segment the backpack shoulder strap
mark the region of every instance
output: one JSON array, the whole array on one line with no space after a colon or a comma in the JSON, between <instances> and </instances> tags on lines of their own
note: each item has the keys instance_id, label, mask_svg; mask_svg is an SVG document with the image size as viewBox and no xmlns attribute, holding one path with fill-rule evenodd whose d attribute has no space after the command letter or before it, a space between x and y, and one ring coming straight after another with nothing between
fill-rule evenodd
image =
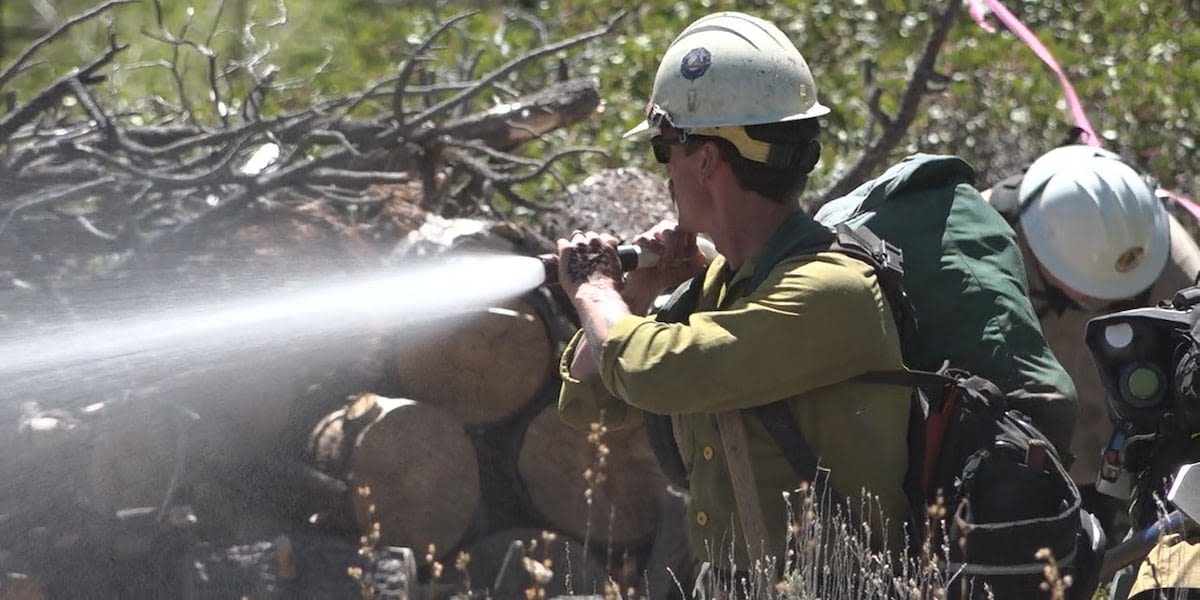
<instances>
[{"instance_id":1,"label":"backpack shoulder strap","mask_svg":"<svg viewBox=\"0 0 1200 600\"><path fill-rule=\"evenodd\" d=\"M888 300L901 335L908 335L915 331L916 325L915 313L903 289L902 251L875 235L867 226L852 226L842 222L834 228L833 236L821 246L796 246L777 260L775 264L791 257L823 251L841 252L871 265L875 269L880 286ZM811 478L819 498L828 498L836 502L843 500L828 484L828 471L821 467L819 458L807 443L785 400L779 400L747 410L752 411L779 448L797 475ZM913 385L914 379L927 375L940 378L939 374L903 370L893 373L869 373L855 379L869 383L883 383L907 386ZM768 265L763 271L769 272L775 265Z\"/></svg>"},{"instance_id":2,"label":"backpack shoulder strap","mask_svg":"<svg viewBox=\"0 0 1200 600\"><path fill-rule=\"evenodd\" d=\"M755 289L764 282L774 268L785 261L792 258L827 251L831 248L835 240L834 232L830 231L813 242L807 240L803 243L795 241L769 249L759 261L755 268L749 283L751 290Z\"/></svg>"},{"instance_id":3,"label":"backpack shoulder strap","mask_svg":"<svg viewBox=\"0 0 1200 600\"><path fill-rule=\"evenodd\" d=\"M870 265L874 268L878 282L890 307L901 338L916 334L918 325L915 311L903 285L903 257L900 249L880 238L865 225L852 226L842 222L835 227L835 240L830 249L844 253Z\"/></svg>"},{"instance_id":4,"label":"backpack shoulder strap","mask_svg":"<svg viewBox=\"0 0 1200 600\"><path fill-rule=\"evenodd\" d=\"M670 416L652 413L643 411L643 425L651 448L657 459L662 471L673 484L682 489L688 489L687 471L675 435L673 422ZM657 321L671 323L684 322L697 308L704 281L706 271L702 270L699 274L677 287L655 317Z\"/></svg>"},{"instance_id":5,"label":"backpack shoulder strap","mask_svg":"<svg viewBox=\"0 0 1200 600\"><path fill-rule=\"evenodd\" d=\"M819 503L827 500L840 505L844 499L828 484L829 470L821 466L820 461L803 436L786 401L780 400L748 409L760 422L776 444L792 468L794 473L810 481L816 492L815 497Z\"/></svg>"}]
</instances>

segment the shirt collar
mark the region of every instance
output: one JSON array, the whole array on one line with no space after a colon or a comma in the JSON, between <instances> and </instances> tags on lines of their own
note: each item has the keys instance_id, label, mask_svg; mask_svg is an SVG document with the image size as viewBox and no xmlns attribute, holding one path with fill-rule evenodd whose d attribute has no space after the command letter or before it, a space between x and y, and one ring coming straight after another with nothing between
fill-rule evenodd
<instances>
[{"instance_id":1,"label":"shirt collar","mask_svg":"<svg viewBox=\"0 0 1200 600\"><path fill-rule=\"evenodd\" d=\"M796 212L783 221L769 239L763 250L746 261L729 280L728 289L741 285L748 280L761 283L771 269L798 249L805 248L814 248L832 240L832 232L803 212ZM758 272L760 264L767 272ZM728 264L723 262L721 268L728 269Z\"/></svg>"}]
</instances>

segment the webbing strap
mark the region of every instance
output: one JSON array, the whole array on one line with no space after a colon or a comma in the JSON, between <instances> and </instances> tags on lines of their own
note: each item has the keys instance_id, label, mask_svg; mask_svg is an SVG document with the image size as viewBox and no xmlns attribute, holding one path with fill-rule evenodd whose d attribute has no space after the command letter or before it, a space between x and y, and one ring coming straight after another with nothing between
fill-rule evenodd
<instances>
[{"instance_id":1,"label":"webbing strap","mask_svg":"<svg viewBox=\"0 0 1200 600\"><path fill-rule=\"evenodd\" d=\"M837 505L841 505L845 499L829 486L829 469L821 466L820 461L807 443L795 420L791 411L784 401L776 401L750 409L762 424L788 461L796 475L804 478L812 484L819 503L827 499Z\"/></svg>"}]
</instances>

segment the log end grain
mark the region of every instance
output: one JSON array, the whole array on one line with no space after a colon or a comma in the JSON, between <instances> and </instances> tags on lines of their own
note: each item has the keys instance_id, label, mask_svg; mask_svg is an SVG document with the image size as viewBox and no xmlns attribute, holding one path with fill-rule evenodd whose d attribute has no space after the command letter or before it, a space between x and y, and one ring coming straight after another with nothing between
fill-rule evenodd
<instances>
[{"instance_id":1,"label":"log end grain","mask_svg":"<svg viewBox=\"0 0 1200 600\"><path fill-rule=\"evenodd\" d=\"M554 527L581 539L618 544L633 544L648 539L656 529L660 509L659 498L667 482L640 427L594 435L571 428L562 421L555 406L549 406L536 416L526 430L518 456L518 471L534 508Z\"/></svg>"},{"instance_id":2,"label":"log end grain","mask_svg":"<svg viewBox=\"0 0 1200 600\"><path fill-rule=\"evenodd\" d=\"M429 331L408 330L398 337L394 374L397 395L422 399L448 411L468 426L492 424L514 414L529 403L552 371L557 345L551 340L548 327L538 309L524 299L516 299L479 312L455 324L451 330Z\"/></svg>"},{"instance_id":3,"label":"log end grain","mask_svg":"<svg viewBox=\"0 0 1200 600\"><path fill-rule=\"evenodd\" d=\"M349 477L356 521L365 536L377 535L377 544L412 548L420 554L433 545L435 556L442 556L457 547L468 531L480 505L481 498L477 459L474 447L459 421L437 407L412 400L378 397L374 398L381 409L379 415L359 436L350 461Z\"/></svg>"}]
</instances>

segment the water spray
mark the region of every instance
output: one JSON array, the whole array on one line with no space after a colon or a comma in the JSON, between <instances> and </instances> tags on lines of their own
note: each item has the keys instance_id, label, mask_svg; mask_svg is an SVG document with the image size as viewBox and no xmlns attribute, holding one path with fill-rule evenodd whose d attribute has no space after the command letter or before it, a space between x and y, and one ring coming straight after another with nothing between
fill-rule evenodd
<instances>
[{"instance_id":1,"label":"water spray","mask_svg":"<svg viewBox=\"0 0 1200 600\"><path fill-rule=\"evenodd\" d=\"M244 368L251 361L286 362L286 356L325 356L336 361L338 352L356 348L357 340L386 331L403 331L417 327L432 332L474 318L487 308L535 289L543 279L540 263L531 257L488 253L463 253L418 259L382 272L371 269L268 277L231 275L234 289L217 279L183 283L172 281L144 289L117 285L98 287L77 303L78 320L39 319L38 328L0 328L0 402L6 398L68 396L112 384L125 385L124 374L135 373L142 384L197 378L200 371ZM5 307L37 315L37 306L15 308L15 301Z\"/></svg>"}]
</instances>

